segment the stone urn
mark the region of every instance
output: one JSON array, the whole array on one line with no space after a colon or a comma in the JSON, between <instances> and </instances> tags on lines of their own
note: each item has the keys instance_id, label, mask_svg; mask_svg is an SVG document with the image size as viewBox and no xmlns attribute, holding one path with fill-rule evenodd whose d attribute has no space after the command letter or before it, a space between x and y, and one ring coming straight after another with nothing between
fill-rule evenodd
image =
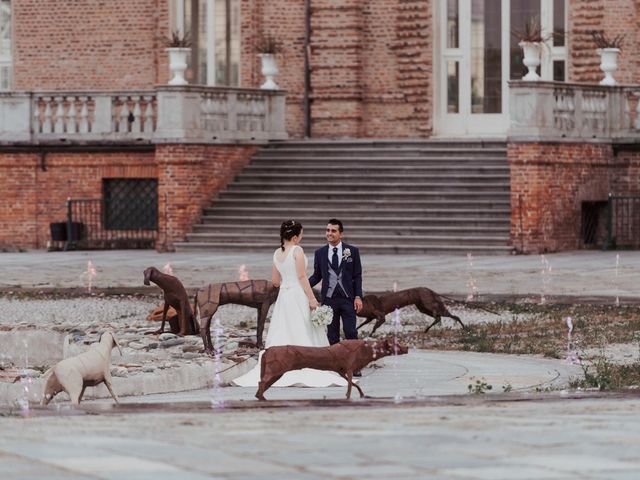
<instances>
[{"instance_id":1,"label":"stone urn","mask_svg":"<svg viewBox=\"0 0 640 480\"><path fill-rule=\"evenodd\" d=\"M602 48L597 50L601 57L600 69L604 72L605 76L599 83L600 85L613 86L617 84L616 80L614 79L613 74L617 69L617 58L621 50L618 48Z\"/></svg>"},{"instance_id":2,"label":"stone urn","mask_svg":"<svg viewBox=\"0 0 640 480\"><path fill-rule=\"evenodd\" d=\"M279 89L278 85L275 83L274 78L279 72L276 62L275 55L271 53L260 53L259 56L261 60L261 73L265 76L266 80L260 87L262 89Z\"/></svg>"},{"instance_id":3,"label":"stone urn","mask_svg":"<svg viewBox=\"0 0 640 480\"><path fill-rule=\"evenodd\" d=\"M538 81L540 78L536 71L541 62L541 58L542 42L534 42L522 41L518 44L523 50L524 57L523 60L523 64L528 68L528 72L523 76L522 80L529 81Z\"/></svg>"},{"instance_id":4,"label":"stone urn","mask_svg":"<svg viewBox=\"0 0 640 480\"><path fill-rule=\"evenodd\" d=\"M184 73L187 67L187 57L191 50L190 48L175 47L165 48L169 55L169 66L172 76L168 83L170 85L187 85L188 81L184 78Z\"/></svg>"}]
</instances>

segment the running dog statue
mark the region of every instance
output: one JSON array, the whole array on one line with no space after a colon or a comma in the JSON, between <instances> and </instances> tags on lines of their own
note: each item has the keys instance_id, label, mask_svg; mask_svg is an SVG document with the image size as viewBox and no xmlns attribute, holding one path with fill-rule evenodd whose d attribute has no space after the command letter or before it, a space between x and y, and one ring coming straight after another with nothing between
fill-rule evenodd
<instances>
[{"instance_id":1,"label":"running dog statue","mask_svg":"<svg viewBox=\"0 0 640 480\"><path fill-rule=\"evenodd\" d=\"M390 292L377 295L374 294L366 295L363 301L363 308L356 315L367 319L357 327L358 329L376 319L371 335L385 322L385 316L399 308L410 305L414 305L422 313L430 316L436 319L426 328L425 332L428 332L430 328L440 322L442 317L447 317L455 320L464 328L466 328L459 317L450 313L439 295L435 292L425 287L418 287L395 292Z\"/></svg>"},{"instance_id":2,"label":"running dog statue","mask_svg":"<svg viewBox=\"0 0 640 480\"><path fill-rule=\"evenodd\" d=\"M220 305L231 304L237 304L256 308L258 311L256 336L258 349L262 347L262 339L265 322L270 307L276 300L279 289L267 280L249 280L234 282L210 284L197 291L195 301L195 309L198 315L200 324L200 330L206 354L214 355L214 350L211 339L210 327L213 316Z\"/></svg>"},{"instance_id":3,"label":"running dog statue","mask_svg":"<svg viewBox=\"0 0 640 480\"><path fill-rule=\"evenodd\" d=\"M390 355L406 354L408 350L406 346L400 345L392 339L385 338L376 341L358 340L344 340L331 346L321 347L308 347L292 345L273 346L265 350L261 359L261 377L255 397L259 400L266 400L264 393L287 372L304 368L310 368L336 372L348 382L346 398L350 399L352 385L358 389L361 398L365 396L360 386L352 381L353 372L360 370L374 360Z\"/></svg>"}]
</instances>

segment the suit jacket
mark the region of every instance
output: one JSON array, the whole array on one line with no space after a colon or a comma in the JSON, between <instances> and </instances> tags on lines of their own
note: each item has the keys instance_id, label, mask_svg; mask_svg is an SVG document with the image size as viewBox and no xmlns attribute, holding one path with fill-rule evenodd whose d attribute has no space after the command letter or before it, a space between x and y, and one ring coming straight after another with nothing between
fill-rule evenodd
<instances>
[{"instance_id":1,"label":"suit jacket","mask_svg":"<svg viewBox=\"0 0 640 480\"><path fill-rule=\"evenodd\" d=\"M356 296L362 298L362 268L358 248L343 242L343 258L341 262L339 271L342 271L342 284L346 294L350 299L354 299ZM321 297L322 303L325 300L328 288L329 278L329 246L328 244L315 251L314 262L314 272L309 278L309 282L312 287L322 281ZM350 255L344 255L348 248Z\"/></svg>"}]
</instances>

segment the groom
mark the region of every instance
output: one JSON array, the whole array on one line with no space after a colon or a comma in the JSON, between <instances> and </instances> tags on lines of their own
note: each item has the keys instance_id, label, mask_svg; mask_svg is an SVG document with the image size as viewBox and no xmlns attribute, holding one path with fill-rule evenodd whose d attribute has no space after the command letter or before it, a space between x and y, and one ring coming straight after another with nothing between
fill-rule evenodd
<instances>
[{"instance_id":1,"label":"groom","mask_svg":"<svg viewBox=\"0 0 640 480\"><path fill-rule=\"evenodd\" d=\"M358 248L342 242L343 230L343 223L337 219L329 219L326 230L326 237L329 243L315 251L314 266L314 272L308 280L312 288L322 280L321 299L321 304L330 306L334 313L332 322L328 327L328 338L330 345L340 342L340 318L342 318L343 328L346 339L357 339L356 320L356 313L362 309L362 268Z\"/></svg>"}]
</instances>

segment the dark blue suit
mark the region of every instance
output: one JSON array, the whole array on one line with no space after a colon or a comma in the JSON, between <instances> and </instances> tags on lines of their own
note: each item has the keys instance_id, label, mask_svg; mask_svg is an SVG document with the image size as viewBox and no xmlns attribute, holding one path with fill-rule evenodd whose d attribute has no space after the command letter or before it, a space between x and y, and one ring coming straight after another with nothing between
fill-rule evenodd
<instances>
[{"instance_id":1,"label":"dark blue suit","mask_svg":"<svg viewBox=\"0 0 640 480\"><path fill-rule=\"evenodd\" d=\"M340 318L342 318L343 328L346 339L357 339L356 316L354 301L356 296L362 298L362 268L358 248L343 242L343 258L340 264L338 272L342 272L342 284L345 292L334 292L332 298L327 298L327 292L329 284L329 245L326 245L315 251L314 264L314 272L309 278L309 282L312 288L322 280L321 299L321 304L330 306L334 312L333 322L328 326L328 338L330 345L340 342ZM348 248L351 254L345 258L345 252ZM339 291L341 287L337 286L335 290Z\"/></svg>"}]
</instances>

